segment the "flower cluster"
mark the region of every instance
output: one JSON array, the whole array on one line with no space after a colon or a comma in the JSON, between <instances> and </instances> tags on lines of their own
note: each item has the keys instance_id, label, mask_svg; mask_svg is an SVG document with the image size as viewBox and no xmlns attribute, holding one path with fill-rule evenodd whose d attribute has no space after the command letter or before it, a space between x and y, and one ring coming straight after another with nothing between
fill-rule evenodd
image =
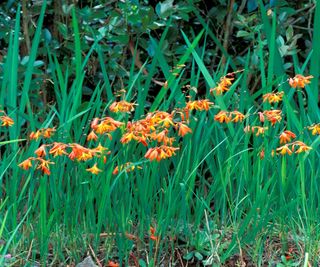
<instances>
[{"instance_id":1,"label":"flower cluster","mask_svg":"<svg viewBox=\"0 0 320 267\"><path fill-rule=\"evenodd\" d=\"M216 95L220 95L230 90L229 89L229 88L232 84L232 80L234 80L234 79L231 74L227 74L227 75L221 78L219 83L218 84L215 88L211 88L210 91L211 94L215 93ZM229 77L229 78L227 77L228 75Z\"/></svg>"},{"instance_id":2,"label":"flower cluster","mask_svg":"<svg viewBox=\"0 0 320 267\"><path fill-rule=\"evenodd\" d=\"M281 146L277 148L271 152L271 156L275 156L276 154L285 155L285 154L292 155L293 153L297 154L311 150L313 148L298 140L293 142L291 141L297 137L295 133L289 130L283 130L279 135L279 142ZM265 110L261 112L258 112L260 122L264 123L266 121L270 122L272 126L282 121L282 111L279 109L273 109L269 110ZM290 86L294 88L303 88L310 83L310 79L314 77L310 76L303 76L298 74L293 78L288 79ZM267 102L267 101L271 104L275 103L279 103L282 99L284 95L283 91L279 92L275 92L269 93L263 95L263 102ZM263 135L268 129L268 127L258 126L253 126L247 125L244 129L245 133L255 133L256 136ZM320 134L320 124L314 124L306 128L311 131L312 135ZM265 155L264 149L262 149L259 154L260 158L263 159Z\"/></svg>"},{"instance_id":3,"label":"flower cluster","mask_svg":"<svg viewBox=\"0 0 320 267\"><path fill-rule=\"evenodd\" d=\"M281 122L282 118L282 111L280 110L266 110L262 112L257 113L259 114L260 123L261 122L265 122L265 119L269 121L273 127L277 122Z\"/></svg>"},{"instance_id":4,"label":"flower cluster","mask_svg":"<svg viewBox=\"0 0 320 267\"><path fill-rule=\"evenodd\" d=\"M144 157L151 161L155 160L159 161L173 156L179 148L173 146L176 137L170 137L171 129L175 130L180 137L182 137L193 132L188 125L189 113L191 111L208 111L212 106L214 104L207 99L199 100L188 101L183 109L175 109L170 113L163 111L157 111L149 113L143 118L137 121L129 121L126 126L125 130L120 141L121 143L126 144L132 141L135 141L145 146L155 143L158 145L149 148Z\"/></svg>"},{"instance_id":5,"label":"flower cluster","mask_svg":"<svg viewBox=\"0 0 320 267\"><path fill-rule=\"evenodd\" d=\"M263 95L263 102L264 102L268 101L271 105L273 103L277 103L281 101L282 101L282 99L284 94L283 90L282 92L272 93L268 93Z\"/></svg>"},{"instance_id":6,"label":"flower cluster","mask_svg":"<svg viewBox=\"0 0 320 267\"><path fill-rule=\"evenodd\" d=\"M308 127L309 130L311 131L312 135L320 135L320 123L316 124L314 124Z\"/></svg>"},{"instance_id":7,"label":"flower cluster","mask_svg":"<svg viewBox=\"0 0 320 267\"><path fill-rule=\"evenodd\" d=\"M268 127L256 126L252 126L248 125L244 128L244 132L247 133L255 133L256 136L263 135L264 135L265 131L268 130Z\"/></svg>"},{"instance_id":8,"label":"flower cluster","mask_svg":"<svg viewBox=\"0 0 320 267\"><path fill-rule=\"evenodd\" d=\"M103 147L100 143L97 147L91 149L82 146L76 143L67 144L59 142L55 142L51 144L42 144L39 148L35 150L36 157L30 157L19 164L19 168L20 167L26 170L33 166L32 162L37 162L37 169L41 169L44 174L50 175L49 164L54 164L48 160L43 158L49 155L56 157L66 155L69 159L73 161L75 160L84 162L92 159L95 157L99 158L99 157L103 156L105 161L106 155L111 153L107 148ZM96 164L91 168L87 169L87 171L97 174L98 172Z\"/></svg>"},{"instance_id":9,"label":"flower cluster","mask_svg":"<svg viewBox=\"0 0 320 267\"><path fill-rule=\"evenodd\" d=\"M148 113L138 120L131 120L124 122L118 121L111 117L95 118L92 120L90 126L91 130L87 136L90 146L92 146L92 141L96 142L101 140L102 136L106 136L112 141L112 133L118 129L121 133L120 144L125 145L131 143L142 144L146 149L143 156L150 161L160 161L173 157L180 148L178 143L194 131L190 128L190 121L196 112L209 111L215 104L208 99L194 100L191 96L187 96L188 100L183 107L176 108L169 112L159 110ZM67 157L73 161L86 162L100 158L106 163L106 156L111 153L108 149L100 144L93 148L85 147L77 143L70 143L54 142L50 144L41 144L35 151L35 157L30 157L19 164L20 167L27 170L34 166L45 174L50 175L50 165L54 163L48 159L63 156ZM272 150L272 156L277 154L284 155L298 154L312 149L300 140L292 141L297 138L296 134L289 130L284 130L279 135L279 142L281 146ZM282 122L283 116L281 109L272 109L253 113L254 115L258 114L260 123L265 125L257 125L253 126L247 124L244 128L244 132L253 134L256 136L263 136L270 126L268 124L274 126L278 123ZM214 116L213 120L222 123L241 123L251 115L246 115L236 110L231 111L221 110ZM219 84L209 92L216 96L220 95L228 91L234 79L234 74L238 72L232 72L221 78ZM109 107L109 110L114 113L129 113L133 111L136 104L122 100L113 102ZM290 85L294 88L303 88L310 83L311 76L296 75L295 77L288 80ZM55 132L57 128L48 128L40 129L30 134L30 140L37 140L40 138L51 138ZM273 92L262 95L262 101L274 104L281 102L284 95L284 91L278 92ZM130 162L126 162L115 167L112 173L115 175L123 171L130 172L142 168ZM0 110L0 119L3 126L12 126L14 122L8 117L4 111ZM318 123L307 127L310 132L314 135L320 135L320 124ZM96 161L92 166L85 170L95 175L102 172ZM265 157L263 148L260 152L260 158ZM122 93L126 91L121 90Z\"/></svg>"},{"instance_id":10,"label":"flower cluster","mask_svg":"<svg viewBox=\"0 0 320 267\"><path fill-rule=\"evenodd\" d=\"M204 99L202 100L188 101L186 104L185 110L188 111L196 110L199 111L208 111L214 103L209 101L208 99Z\"/></svg>"},{"instance_id":11,"label":"flower cluster","mask_svg":"<svg viewBox=\"0 0 320 267\"><path fill-rule=\"evenodd\" d=\"M167 146L165 145L164 145L157 147L153 148L149 148L149 149L145 155L145 158L149 159L151 161L155 160L159 161L173 156L174 154L175 156L175 151L179 149L180 148Z\"/></svg>"},{"instance_id":12,"label":"flower cluster","mask_svg":"<svg viewBox=\"0 0 320 267\"><path fill-rule=\"evenodd\" d=\"M115 167L112 173L114 175L116 175L123 170L127 171L125 172L130 172L135 170L136 169L142 169L142 167L140 166L136 166L131 163L133 162L128 162L126 163Z\"/></svg>"},{"instance_id":13,"label":"flower cluster","mask_svg":"<svg viewBox=\"0 0 320 267\"><path fill-rule=\"evenodd\" d=\"M289 155L293 154L291 153L295 153L297 154L311 150L312 148L308 146L304 143L300 141L295 141L295 142L288 144L286 144L282 146L277 148L276 151L278 153L282 155L288 154Z\"/></svg>"},{"instance_id":14,"label":"flower cluster","mask_svg":"<svg viewBox=\"0 0 320 267\"><path fill-rule=\"evenodd\" d=\"M104 118L94 118L91 123L91 127L92 131L88 134L87 139L88 141L93 140L97 141L98 139L98 135L107 135L111 140L112 138L112 137L110 133L113 132L121 126L125 124L124 123L117 121L110 117L106 117Z\"/></svg>"},{"instance_id":15,"label":"flower cluster","mask_svg":"<svg viewBox=\"0 0 320 267\"><path fill-rule=\"evenodd\" d=\"M309 80L313 78L313 76L312 75L308 76L305 77L305 76L298 74L294 76L296 77L290 78L289 79L289 83L292 88L306 88L304 87L312 81Z\"/></svg>"},{"instance_id":16,"label":"flower cluster","mask_svg":"<svg viewBox=\"0 0 320 267\"><path fill-rule=\"evenodd\" d=\"M43 174L50 175L51 173L49 167L50 164L54 164L54 163L48 160L46 160L40 157L34 158L36 157L29 157L29 158L20 163L21 164L17 165L25 170L27 170L33 166L33 162L36 162L36 169L40 169L43 173Z\"/></svg>"},{"instance_id":17,"label":"flower cluster","mask_svg":"<svg viewBox=\"0 0 320 267\"><path fill-rule=\"evenodd\" d=\"M220 123L226 123L233 122L238 123L236 122L241 122L244 120L245 116L245 115L238 111L226 112L228 111L220 111L219 113L214 116L214 120L219 122Z\"/></svg>"},{"instance_id":18,"label":"flower cluster","mask_svg":"<svg viewBox=\"0 0 320 267\"><path fill-rule=\"evenodd\" d=\"M280 144L285 144L291 142L292 139L296 138L296 134L295 134L292 132L288 130L286 130L282 132L279 137L280 141Z\"/></svg>"},{"instance_id":19,"label":"flower cluster","mask_svg":"<svg viewBox=\"0 0 320 267\"><path fill-rule=\"evenodd\" d=\"M31 134L29 136L30 139L33 140L37 140L42 137L43 138L51 138L54 134L56 132L56 128L54 127L52 128L44 128L40 129L35 132L31 132Z\"/></svg>"},{"instance_id":20,"label":"flower cluster","mask_svg":"<svg viewBox=\"0 0 320 267\"><path fill-rule=\"evenodd\" d=\"M115 113L122 112L130 112L134 111L134 106L136 105L135 103L131 103L124 100L122 100L118 102L116 101L111 104L109 108L110 111Z\"/></svg>"},{"instance_id":21,"label":"flower cluster","mask_svg":"<svg viewBox=\"0 0 320 267\"><path fill-rule=\"evenodd\" d=\"M178 129L178 134L183 137L185 135L192 132L190 128L185 124L181 121L177 122L174 119L175 112L169 113L162 111L155 111L157 112L150 113L144 118L140 120L133 122L129 121L120 141L121 143L126 144L133 140L145 146L152 142L163 144L162 146L159 146L152 148L151 147L145 155L145 158L152 160L156 159L158 160L167 158L172 156L177 148L172 146L175 139L174 137L169 137L170 128ZM159 153L159 155L155 154ZM150 152L155 151L152 153Z\"/></svg>"},{"instance_id":22,"label":"flower cluster","mask_svg":"<svg viewBox=\"0 0 320 267\"><path fill-rule=\"evenodd\" d=\"M216 96L221 95L226 92L229 91L231 84L232 86L232 82L234 79L234 75L237 73L245 71L242 69L228 74L220 78L220 82L218 84L215 88L211 88L210 90L210 94L215 94Z\"/></svg>"}]
</instances>

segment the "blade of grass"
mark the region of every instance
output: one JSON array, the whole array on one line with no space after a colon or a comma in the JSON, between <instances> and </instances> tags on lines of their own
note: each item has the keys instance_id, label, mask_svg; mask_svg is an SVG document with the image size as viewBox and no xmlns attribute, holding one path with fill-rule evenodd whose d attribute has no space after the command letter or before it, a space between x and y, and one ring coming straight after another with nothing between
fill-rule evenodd
<instances>
[{"instance_id":1,"label":"blade of grass","mask_svg":"<svg viewBox=\"0 0 320 267\"><path fill-rule=\"evenodd\" d=\"M319 24L320 26L320 6L319 1L316 1L316 6L314 16L314 26L313 31L312 50L313 48L312 54L310 70L310 74L314 76L314 77L311 84L310 89L308 92L308 109L311 111L319 110L318 104L319 92L319 88L318 84L320 71L319 61L320 63L320 53L319 49L320 43L320 30L318 26ZM314 120L320 120L320 115L318 111L318 114L311 112L310 113L310 117Z\"/></svg>"},{"instance_id":2,"label":"blade of grass","mask_svg":"<svg viewBox=\"0 0 320 267\"><path fill-rule=\"evenodd\" d=\"M31 129L34 130L35 128L35 124L33 114L31 107L28 93L30 89L30 86L32 79L34 64L34 63L36 59L42 31L42 26L45 14L47 2L48 1L44 0L42 4L37 26L34 37L32 42L32 46L29 57L27 68L25 74L25 78L23 84L21 99L20 104L20 113L24 113L25 112L25 108L27 105L28 117Z\"/></svg>"},{"instance_id":3,"label":"blade of grass","mask_svg":"<svg viewBox=\"0 0 320 267\"><path fill-rule=\"evenodd\" d=\"M81 44L79 28L76 13L76 11L75 6L72 10L72 24L74 36L75 52L75 61L76 73L76 77L81 77L82 67L82 61L81 48ZM78 78L74 79L77 80L77 79Z\"/></svg>"},{"instance_id":4,"label":"blade of grass","mask_svg":"<svg viewBox=\"0 0 320 267\"><path fill-rule=\"evenodd\" d=\"M204 30L202 30L197 36L187 50L184 55L180 59L178 64L181 65L185 63L188 59L193 50L200 40L204 32ZM150 111L152 112L156 110L158 108L166 94L168 90L166 88L162 87L162 88L160 91L157 95L151 107ZM167 78L168 84L168 88L170 88L171 84L174 82L175 78L176 77L172 74L168 80Z\"/></svg>"},{"instance_id":5,"label":"blade of grass","mask_svg":"<svg viewBox=\"0 0 320 267\"><path fill-rule=\"evenodd\" d=\"M206 23L205 21L200 14L198 8L193 6L193 2L190 0L188 0L189 3L192 7L194 12L202 26L207 32L214 42L219 48L223 54L230 62L231 68L232 66L233 71L236 71L237 69L237 68L231 57L228 53L224 48L220 41L213 32L209 26L209 23Z\"/></svg>"},{"instance_id":6,"label":"blade of grass","mask_svg":"<svg viewBox=\"0 0 320 267\"><path fill-rule=\"evenodd\" d=\"M271 58L272 56L272 61L268 63L270 64L271 62L274 67L273 69L274 69L273 73L278 76L283 76L284 74L283 61L278 50L275 46L274 41L275 36L276 18L274 13L273 16L274 16L272 26L270 25L269 20L266 9L262 0L258 0L258 2L261 12L261 16L263 24L263 29L267 37L270 54ZM271 55L271 52L273 52L273 55Z\"/></svg>"}]
</instances>

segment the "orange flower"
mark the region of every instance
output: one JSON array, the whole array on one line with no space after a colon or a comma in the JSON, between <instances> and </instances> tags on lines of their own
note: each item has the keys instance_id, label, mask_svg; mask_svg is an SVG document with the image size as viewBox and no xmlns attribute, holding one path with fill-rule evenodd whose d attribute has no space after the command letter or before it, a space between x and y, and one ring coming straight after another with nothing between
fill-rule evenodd
<instances>
[{"instance_id":1,"label":"orange flower","mask_svg":"<svg viewBox=\"0 0 320 267\"><path fill-rule=\"evenodd\" d=\"M248 125L244 127L244 132L247 133L253 132L253 129L251 128L254 128L249 125Z\"/></svg>"},{"instance_id":2,"label":"orange flower","mask_svg":"<svg viewBox=\"0 0 320 267\"><path fill-rule=\"evenodd\" d=\"M186 125L180 122L179 124L178 122L179 128L178 135L182 137L184 137L186 134L191 133L192 133L192 130Z\"/></svg>"},{"instance_id":3,"label":"orange flower","mask_svg":"<svg viewBox=\"0 0 320 267\"><path fill-rule=\"evenodd\" d=\"M104 147L99 143L97 147L92 150L93 151L99 153L104 153L109 149L105 147ZM109 154L112 152L108 151L107 154Z\"/></svg>"},{"instance_id":4,"label":"orange flower","mask_svg":"<svg viewBox=\"0 0 320 267\"><path fill-rule=\"evenodd\" d=\"M119 166L116 166L113 171L112 173L113 175L117 175L119 172Z\"/></svg>"},{"instance_id":5,"label":"orange flower","mask_svg":"<svg viewBox=\"0 0 320 267\"><path fill-rule=\"evenodd\" d=\"M265 127L255 126L254 129L257 129L256 136L263 135L264 135L265 131L268 130L268 127Z\"/></svg>"},{"instance_id":6,"label":"orange flower","mask_svg":"<svg viewBox=\"0 0 320 267\"><path fill-rule=\"evenodd\" d=\"M234 111L230 113L235 117L232 119L232 122L239 122L244 121L242 120L246 117L240 112L238 111Z\"/></svg>"},{"instance_id":7,"label":"orange flower","mask_svg":"<svg viewBox=\"0 0 320 267\"><path fill-rule=\"evenodd\" d=\"M172 116L167 116L169 117L166 117L159 122L159 124L161 123L165 128L169 128L170 126L174 126L174 123L172 119Z\"/></svg>"},{"instance_id":8,"label":"orange flower","mask_svg":"<svg viewBox=\"0 0 320 267\"><path fill-rule=\"evenodd\" d=\"M283 145L285 146L282 146L276 149L276 151L283 155L287 154L290 155L293 153L289 148L287 145Z\"/></svg>"},{"instance_id":9,"label":"orange flower","mask_svg":"<svg viewBox=\"0 0 320 267\"><path fill-rule=\"evenodd\" d=\"M306 144L300 141L295 141L292 145L292 150L295 150L295 147L298 146L300 147L295 151L296 154L300 154L300 153L308 151L312 149L313 148L306 145Z\"/></svg>"},{"instance_id":10,"label":"orange flower","mask_svg":"<svg viewBox=\"0 0 320 267\"><path fill-rule=\"evenodd\" d=\"M273 103L277 103L283 100L282 99L282 98L284 94L284 92L280 92L276 93L268 93L263 95L263 102L264 102L268 101L271 105Z\"/></svg>"},{"instance_id":11,"label":"orange flower","mask_svg":"<svg viewBox=\"0 0 320 267\"><path fill-rule=\"evenodd\" d=\"M116 166L112 173L113 175L117 175L118 173L124 169L127 171L125 172L130 172L136 169L136 168L138 169L142 169L142 167L140 166L136 166L131 163L132 162L128 162L124 164L119 166Z\"/></svg>"},{"instance_id":12,"label":"orange flower","mask_svg":"<svg viewBox=\"0 0 320 267\"><path fill-rule=\"evenodd\" d=\"M151 161L155 160L160 161L161 159L159 155L159 153L158 148L149 148L149 149L146 153L144 157L150 160Z\"/></svg>"},{"instance_id":13,"label":"orange flower","mask_svg":"<svg viewBox=\"0 0 320 267\"><path fill-rule=\"evenodd\" d=\"M218 83L217 87L213 88L210 89L210 92L212 95L214 91L217 94L215 95L220 95L229 90L229 86L232 85L232 80L234 80L234 78L232 77L227 78L226 76L230 75L231 74L227 74L227 75L221 78L219 84Z\"/></svg>"},{"instance_id":14,"label":"orange flower","mask_svg":"<svg viewBox=\"0 0 320 267\"><path fill-rule=\"evenodd\" d=\"M160 143L161 142L165 142L168 137L167 136L168 131L169 130L165 129L164 130L158 133L154 132L150 135L150 138L154 140L155 140Z\"/></svg>"},{"instance_id":15,"label":"orange flower","mask_svg":"<svg viewBox=\"0 0 320 267\"><path fill-rule=\"evenodd\" d=\"M98 124L99 124L99 118L94 118L91 123L90 127L95 130L96 129Z\"/></svg>"},{"instance_id":16,"label":"orange flower","mask_svg":"<svg viewBox=\"0 0 320 267\"><path fill-rule=\"evenodd\" d=\"M99 173L103 171L101 170L97 167L97 163L95 163L91 168L85 169L89 172L90 172L95 175L99 174Z\"/></svg>"},{"instance_id":17,"label":"orange flower","mask_svg":"<svg viewBox=\"0 0 320 267\"><path fill-rule=\"evenodd\" d=\"M151 161L155 160L159 161L166 158L171 157L174 155L175 155L175 151L179 149L179 148L162 145L163 146L153 148L149 148L144 157L150 160Z\"/></svg>"},{"instance_id":18,"label":"orange flower","mask_svg":"<svg viewBox=\"0 0 320 267\"><path fill-rule=\"evenodd\" d=\"M259 154L259 156L261 160L264 159L265 155L265 153L264 149L262 149ZM275 156L275 152L273 149L271 152L271 156L274 157Z\"/></svg>"},{"instance_id":19,"label":"orange flower","mask_svg":"<svg viewBox=\"0 0 320 267\"><path fill-rule=\"evenodd\" d=\"M72 152L70 153L68 157L72 160L76 159L80 161L86 161L90 159L95 155L96 151L95 149L89 149L82 146L78 144L74 143L70 145L68 145L72 148Z\"/></svg>"},{"instance_id":20,"label":"orange flower","mask_svg":"<svg viewBox=\"0 0 320 267\"><path fill-rule=\"evenodd\" d=\"M291 78L289 78L289 83L292 88L304 88L307 83L308 85L311 81L309 80L313 78L313 76L312 75L308 76L305 77L305 76L298 74L295 77Z\"/></svg>"},{"instance_id":21,"label":"orange flower","mask_svg":"<svg viewBox=\"0 0 320 267\"><path fill-rule=\"evenodd\" d=\"M145 146L149 145L147 143L147 137L142 133L141 132L140 136L137 137L137 141L143 145Z\"/></svg>"},{"instance_id":22,"label":"orange flower","mask_svg":"<svg viewBox=\"0 0 320 267\"><path fill-rule=\"evenodd\" d=\"M265 120L263 112L258 112L260 122L264 123Z\"/></svg>"},{"instance_id":23,"label":"orange flower","mask_svg":"<svg viewBox=\"0 0 320 267\"><path fill-rule=\"evenodd\" d=\"M29 136L31 140L37 140L41 137L41 133L38 129L36 132L31 132L31 134Z\"/></svg>"},{"instance_id":24,"label":"orange flower","mask_svg":"<svg viewBox=\"0 0 320 267\"><path fill-rule=\"evenodd\" d=\"M110 260L109 259L107 267L118 267L121 266L117 263Z\"/></svg>"},{"instance_id":25,"label":"orange flower","mask_svg":"<svg viewBox=\"0 0 320 267\"><path fill-rule=\"evenodd\" d=\"M114 119L110 117L105 117L107 118L101 119L101 121L98 125L96 119L94 119L94 122L92 122L91 126L95 131L98 134L102 134L112 132L116 130L118 128L123 125L123 123L115 120Z\"/></svg>"},{"instance_id":26,"label":"orange flower","mask_svg":"<svg viewBox=\"0 0 320 267\"><path fill-rule=\"evenodd\" d=\"M165 129L164 130L158 133L154 132L153 132L149 135L148 135L150 139L154 140L160 143L162 142L163 144L168 145L172 145L173 142L175 138L171 138L167 136L168 131L169 130Z\"/></svg>"},{"instance_id":27,"label":"orange flower","mask_svg":"<svg viewBox=\"0 0 320 267\"><path fill-rule=\"evenodd\" d=\"M49 154L53 154L54 157L64 155L62 154L67 155L67 152L65 150L67 146L67 145L62 143L54 142L53 145L54 146L50 149Z\"/></svg>"},{"instance_id":28,"label":"orange flower","mask_svg":"<svg viewBox=\"0 0 320 267\"><path fill-rule=\"evenodd\" d=\"M116 112L114 113L121 112L130 112L134 110L134 103L130 103L124 100L117 102L116 101L111 104L109 108L111 112Z\"/></svg>"},{"instance_id":29,"label":"orange flower","mask_svg":"<svg viewBox=\"0 0 320 267\"><path fill-rule=\"evenodd\" d=\"M214 116L214 120L220 122L218 123L223 123L223 122L227 123L231 121L231 118L229 113L225 111L220 111L219 113Z\"/></svg>"},{"instance_id":30,"label":"orange flower","mask_svg":"<svg viewBox=\"0 0 320 267\"><path fill-rule=\"evenodd\" d=\"M134 134L133 132L128 132L124 134L123 133L122 139L121 137L120 142L124 144L128 143L132 140L137 140L137 138Z\"/></svg>"},{"instance_id":31,"label":"orange flower","mask_svg":"<svg viewBox=\"0 0 320 267\"><path fill-rule=\"evenodd\" d=\"M37 150L36 149L34 153L39 157L40 157L40 158L45 156L46 154L45 145L41 145Z\"/></svg>"},{"instance_id":32,"label":"orange flower","mask_svg":"<svg viewBox=\"0 0 320 267\"><path fill-rule=\"evenodd\" d=\"M280 110L267 110L263 112L263 114L266 118L267 120L271 122L272 126L273 125L276 123L281 121L282 119L282 111Z\"/></svg>"},{"instance_id":33,"label":"orange flower","mask_svg":"<svg viewBox=\"0 0 320 267\"><path fill-rule=\"evenodd\" d=\"M251 126L246 126L244 129L244 130L246 133L250 132L254 133L256 130L256 136L263 135L268 128L268 127L255 126L249 127Z\"/></svg>"},{"instance_id":34,"label":"orange flower","mask_svg":"<svg viewBox=\"0 0 320 267\"><path fill-rule=\"evenodd\" d=\"M39 162L37 169L41 169L42 172L47 175L50 175L51 173L49 169L49 164L54 164L54 163L47 160L45 160L41 158L37 158L37 159Z\"/></svg>"},{"instance_id":35,"label":"orange flower","mask_svg":"<svg viewBox=\"0 0 320 267\"><path fill-rule=\"evenodd\" d=\"M28 170L31 166L32 168L32 163L31 158L29 158L25 160L18 165L20 167L25 170Z\"/></svg>"},{"instance_id":36,"label":"orange flower","mask_svg":"<svg viewBox=\"0 0 320 267\"><path fill-rule=\"evenodd\" d=\"M50 169L44 166L40 165L41 167L41 171L42 169L43 174L45 174L49 176L51 174Z\"/></svg>"},{"instance_id":37,"label":"orange flower","mask_svg":"<svg viewBox=\"0 0 320 267\"><path fill-rule=\"evenodd\" d=\"M151 225L150 228L150 239L155 240L153 241L158 241L159 237L155 235L156 230Z\"/></svg>"},{"instance_id":38,"label":"orange flower","mask_svg":"<svg viewBox=\"0 0 320 267\"><path fill-rule=\"evenodd\" d=\"M311 131L312 135L320 135L320 123L316 124L315 124L308 127L309 130Z\"/></svg>"},{"instance_id":39,"label":"orange flower","mask_svg":"<svg viewBox=\"0 0 320 267\"><path fill-rule=\"evenodd\" d=\"M214 103L209 101L208 99L202 99L204 100L188 101L185 108L185 109L191 111L189 110L193 110L204 111L202 110L208 111Z\"/></svg>"},{"instance_id":40,"label":"orange flower","mask_svg":"<svg viewBox=\"0 0 320 267\"><path fill-rule=\"evenodd\" d=\"M52 137L52 136L56 130L55 128L56 127L52 128L43 129L42 135L44 138L48 138Z\"/></svg>"},{"instance_id":41,"label":"orange flower","mask_svg":"<svg viewBox=\"0 0 320 267\"><path fill-rule=\"evenodd\" d=\"M298 154L304 152L308 151L312 149L313 148L305 145L303 146L301 146L294 152Z\"/></svg>"},{"instance_id":42,"label":"orange flower","mask_svg":"<svg viewBox=\"0 0 320 267\"><path fill-rule=\"evenodd\" d=\"M92 140L97 141L98 137L95 133L94 131L91 131L87 137L87 141L88 141Z\"/></svg>"},{"instance_id":43,"label":"orange flower","mask_svg":"<svg viewBox=\"0 0 320 267\"><path fill-rule=\"evenodd\" d=\"M291 142L292 137L293 139L296 138L296 135L292 132L288 130L287 130L281 133L279 139L280 137L280 144L285 144Z\"/></svg>"},{"instance_id":44,"label":"orange flower","mask_svg":"<svg viewBox=\"0 0 320 267\"><path fill-rule=\"evenodd\" d=\"M12 120L9 116L3 115L5 116L0 116L0 120L2 121L2 125L0 126L12 127L10 126L14 125L14 123L13 118Z\"/></svg>"},{"instance_id":45,"label":"orange flower","mask_svg":"<svg viewBox=\"0 0 320 267\"><path fill-rule=\"evenodd\" d=\"M146 119L142 119L138 121L134 122L128 122L127 125L126 130L127 128L127 132L132 132L149 133L152 129L153 131L155 130L154 123L154 119L148 114Z\"/></svg>"}]
</instances>

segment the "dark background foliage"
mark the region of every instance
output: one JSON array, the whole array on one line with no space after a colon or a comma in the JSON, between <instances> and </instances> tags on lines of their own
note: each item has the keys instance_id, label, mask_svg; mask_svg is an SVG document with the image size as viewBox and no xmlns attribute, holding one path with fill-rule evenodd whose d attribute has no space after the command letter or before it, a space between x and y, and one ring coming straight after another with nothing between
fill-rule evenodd
<instances>
[{"instance_id":1,"label":"dark background foliage","mask_svg":"<svg viewBox=\"0 0 320 267\"><path fill-rule=\"evenodd\" d=\"M180 56L185 51L186 46L181 35L181 29L192 39L207 23L210 33L205 42L201 42L207 51L204 60L208 68L213 72L221 65L229 64L231 69L242 69L249 51L252 70L247 82L249 88L254 92L260 85L260 78L252 80L259 65L258 52L258 38L262 39L266 52L263 56L268 57L267 42L262 30L263 26L257 0L228 1L220 0L213 1L191 0L176 1L168 0L163 2L153 1L50 1L46 11L43 28L42 41L39 48L33 89L34 108L41 108L47 103L53 101L52 86L47 78L51 71L49 66L48 51L56 55L63 67L72 71L74 44L71 10L75 6L80 28L82 54L85 56L96 38L101 38L100 44L105 56L105 65L111 84L115 91L127 87L128 73L133 61L137 72L145 62L144 74L148 73L150 59L155 56L155 48L150 40L150 36L159 41L166 25L170 26L161 51L173 68ZM266 8L278 13L277 42L281 56L285 63L294 53L303 60L308 55L311 46L313 15L315 5L310 1L293 1L272 0L264 2ZM37 19L39 15L42 1L35 0L31 1L4 1L0 6L0 63L6 55L9 39L14 27L17 5L21 5L22 9L20 55L19 69L22 80L29 54ZM83 98L91 94L93 89L102 78L101 69L97 53L93 52L86 67L86 74L83 90ZM157 92L166 80L159 68L152 85L150 98L153 92ZM293 73L292 65L289 60L284 66L289 75ZM185 83L188 83L188 72L185 72ZM0 80L2 71L0 66Z\"/></svg>"}]
</instances>

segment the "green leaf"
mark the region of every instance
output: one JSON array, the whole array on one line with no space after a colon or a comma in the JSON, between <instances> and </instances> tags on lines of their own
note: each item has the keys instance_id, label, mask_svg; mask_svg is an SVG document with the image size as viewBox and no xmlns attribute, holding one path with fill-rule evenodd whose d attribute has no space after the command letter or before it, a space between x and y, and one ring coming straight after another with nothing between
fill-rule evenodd
<instances>
[{"instance_id":1,"label":"green leaf","mask_svg":"<svg viewBox=\"0 0 320 267\"><path fill-rule=\"evenodd\" d=\"M188 261L192 259L194 255L194 254L193 250L192 252L190 252L187 254L183 256L183 260L184 259Z\"/></svg>"},{"instance_id":2,"label":"green leaf","mask_svg":"<svg viewBox=\"0 0 320 267\"><path fill-rule=\"evenodd\" d=\"M49 31L46 27L43 31L44 38L47 43L50 43L52 40L52 35L50 31Z\"/></svg>"},{"instance_id":3,"label":"green leaf","mask_svg":"<svg viewBox=\"0 0 320 267\"><path fill-rule=\"evenodd\" d=\"M57 22L58 28L58 30L62 36L66 39L68 34L68 29L67 25L59 22Z\"/></svg>"},{"instance_id":4,"label":"green leaf","mask_svg":"<svg viewBox=\"0 0 320 267\"><path fill-rule=\"evenodd\" d=\"M197 259L201 261L202 259L203 261L203 255L201 253L197 252L195 252L194 255Z\"/></svg>"},{"instance_id":5,"label":"green leaf","mask_svg":"<svg viewBox=\"0 0 320 267\"><path fill-rule=\"evenodd\" d=\"M12 140L4 141L0 142L0 146L8 144L13 143L24 141L27 139L15 139L17 140Z\"/></svg>"},{"instance_id":6,"label":"green leaf","mask_svg":"<svg viewBox=\"0 0 320 267\"><path fill-rule=\"evenodd\" d=\"M246 37L251 35L252 34L246 31L240 30L238 31L236 36L239 37Z\"/></svg>"},{"instance_id":7,"label":"green leaf","mask_svg":"<svg viewBox=\"0 0 320 267\"><path fill-rule=\"evenodd\" d=\"M165 1L161 3L161 2L156 5L156 9L155 9L158 16L162 18L166 18L167 17L172 13L173 9L173 1L175 0L167 0Z\"/></svg>"}]
</instances>

